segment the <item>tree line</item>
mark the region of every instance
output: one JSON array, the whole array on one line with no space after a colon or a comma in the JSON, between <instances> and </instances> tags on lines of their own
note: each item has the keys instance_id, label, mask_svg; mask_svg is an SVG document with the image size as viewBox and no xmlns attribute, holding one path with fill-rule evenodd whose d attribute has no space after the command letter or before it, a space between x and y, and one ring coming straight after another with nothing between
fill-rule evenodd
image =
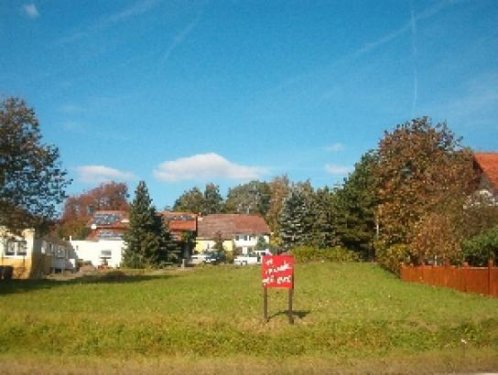
<instances>
[{"instance_id":1,"label":"tree line","mask_svg":"<svg viewBox=\"0 0 498 375\"><path fill-rule=\"evenodd\" d=\"M473 163L472 149L466 148L445 123L433 123L427 116L398 125L383 135L376 148L365 153L355 165L353 172L339 186L314 189L309 181L292 182L286 175L275 177L269 181L252 181L230 188L225 199L221 196L218 185L207 183L203 190L194 186L175 200L172 210L198 213L202 215L217 213L261 214L271 227L273 244L285 250L306 246L321 249L328 249L340 246L352 250L365 259L376 259L387 268L396 271L401 262L421 263L426 262L444 263L481 262L488 256L498 256L498 244L493 241L498 223L498 208L477 194L478 178ZM178 249L172 247L171 237L157 220L157 212L149 196L145 182L140 182L130 204L127 184L114 182L102 185L76 196L67 197L65 191L70 181L61 165L57 147L43 144L38 122L33 111L21 99L9 98L0 103L0 225L16 231L26 227L51 228L61 237L84 238L87 232L86 224L94 211L124 209L130 212L130 234L136 229L141 243L148 243L129 264L157 264L171 261L178 257ZM56 218L57 206L65 200L62 217ZM131 245L136 240L127 233L126 242ZM151 254L149 248L161 249Z\"/></svg>"}]
</instances>

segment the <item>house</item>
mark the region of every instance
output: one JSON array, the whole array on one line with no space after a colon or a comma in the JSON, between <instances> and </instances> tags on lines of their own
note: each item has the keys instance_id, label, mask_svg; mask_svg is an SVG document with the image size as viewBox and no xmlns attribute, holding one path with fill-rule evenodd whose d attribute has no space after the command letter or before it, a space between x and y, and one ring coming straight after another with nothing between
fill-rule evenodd
<instances>
[{"instance_id":1,"label":"house","mask_svg":"<svg viewBox=\"0 0 498 375\"><path fill-rule=\"evenodd\" d=\"M52 272L71 270L75 270L76 264L76 255L68 242L48 236L38 237L34 229L25 229L20 235L12 234L4 228L0 228L0 267L12 267L12 277L20 279L35 278L39 278Z\"/></svg>"},{"instance_id":2,"label":"house","mask_svg":"<svg viewBox=\"0 0 498 375\"><path fill-rule=\"evenodd\" d=\"M264 218L258 215L240 214L213 214L198 218L198 229L196 243L196 251L201 252L209 251L214 248L216 242L221 240L226 251L235 251L242 254L246 254L250 253L254 250L259 239L262 238L268 245L270 240L270 230Z\"/></svg>"},{"instance_id":3,"label":"house","mask_svg":"<svg viewBox=\"0 0 498 375\"><path fill-rule=\"evenodd\" d=\"M493 204L498 205L498 152L479 152L474 154L474 168L477 172L479 177L478 191L479 195L490 199Z\"/></svg>"},{"instance_id":4,"label":"house","mask_svg":"<svg viewBox=\"0 0 498 375\"><path fill-rule=\"evenodd\" d=\"M78 260L82 262L89 262L96 267L111 267L115 268L120 267L122 260L122 256L125 246L123 238L129 224L129 218L126 211L107 210L105 211L96 211L87 224L90 229L90 233L85 240L69 240L76 253Z\"/></svg>"}]
</instances>

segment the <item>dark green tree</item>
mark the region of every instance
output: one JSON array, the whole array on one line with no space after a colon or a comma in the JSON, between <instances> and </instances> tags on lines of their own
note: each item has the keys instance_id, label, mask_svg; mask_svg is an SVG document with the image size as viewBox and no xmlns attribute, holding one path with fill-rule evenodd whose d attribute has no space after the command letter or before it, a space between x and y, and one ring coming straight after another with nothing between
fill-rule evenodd
<instances>
[{"instance_id":1,"label":"dark green tree","mask_svg":"<svg viewBox=\"0 0 498 375\"><path fill-rule=\"evenodd\" d=\"M57 206L66 198L65 189L71 181L66 178L67 172L61 168L60 157L58 148L52 145L43 144L39 123L32 108L28 108L23 100L16 98L8 98L0 102L0 226L4 226L16 232L28 227L33 227L38 230L46 228L46 224L53 220L57 212Z\"/></svg>"},{"instance_id":2,"label":"dark green tree","mask_svg":"<svg viewBox=\"0 0 498 375\"><path fill-rule=\"evenodd\" d=\"M377 153L370 151L362 156L360 161L355 165L355 169L345 180L343 185L335 191L334 210L336 234L341 244L350 249L358 252L364 257L369 257L373 256L373 242L376 236L377 224L376 210L378 202L376 180L372 171L378 160Z\"/></svg>"},{"instance_id":3,"label":"dark green tree","mask_svg":"<svg viewBox=\"0 0 498 375\"><path fill-rule=\"evenodd\" d=\"M311 242L314 247L321 248L329 248L337 245L337 241L335 225L335 197L333 192L327 187L320 189L318 189L314 195L313 206L313 210L312 237Z\"/></svg>"},{"instance_id":4,"label":"dark green tree","mask_svg":"<svg viewBox=\"0 0 498 375\"><path fill-rule=\"evenodd\" d=\"M130 206L129 222L129 227L124 237L126 244L126 249L123 256L123 260L124 266L135 268L153 267L157 267L175 258L179 257L180 248L175 244L165 226L160 215L158 215L150 197L145 182L141 181L138 185L136 190L134 199Z\"/></svg>"},{"instance_id":5,"label":"dark green tree","mask_svg":"<svg viewBox=\"0 0 498 375\"><path fill-rule=\"evenodd\" d=\"M202 213L205 215L220 213L222 212L224 207L223 204L223 199L219 192L219 186L212 183L208 183L205 188L204 195L204 199Z\"/></svg>"}]
</instances>

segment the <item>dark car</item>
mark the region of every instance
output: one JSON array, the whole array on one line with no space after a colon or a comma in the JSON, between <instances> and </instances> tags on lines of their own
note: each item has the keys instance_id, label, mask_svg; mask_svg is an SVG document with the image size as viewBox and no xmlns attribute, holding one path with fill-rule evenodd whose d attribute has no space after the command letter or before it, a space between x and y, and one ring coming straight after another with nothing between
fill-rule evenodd
<instances>
[{"instance_id":1,"label":"dark car","mask_svg":"<svg viewBox=\"0 0 498 375\"><path fill-rule=\"evenodd\" d=\"M206 263L211 264L217 264L225 261L225 255L220 253L214 252L208 254L205 260Z\"/></svg>"}]
</instances>

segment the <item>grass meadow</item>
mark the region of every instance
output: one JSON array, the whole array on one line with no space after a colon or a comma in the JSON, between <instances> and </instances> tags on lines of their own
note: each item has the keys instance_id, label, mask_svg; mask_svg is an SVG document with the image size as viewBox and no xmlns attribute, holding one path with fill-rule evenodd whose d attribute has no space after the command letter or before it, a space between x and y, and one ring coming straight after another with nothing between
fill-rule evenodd
<instances>
[{"instance_id":1,"label":"grass meadow","mask_svg":"<svg viewBox=\"0 0 498 375\"><path fill-rule=\"evenodd\" d=\"M0 282L0 374L68 373L75 374L142 373L146 374L167 373L227 374L280 373L422 373L498 371L498 299L403 282L374 264L366 263L311 263L296 265L294 306L295 324L289 326L286 314L288 293L284 290L269 289L269 323L263 323L261 276L259 267L212 266L147 273L128 274L117 272L87 276L70 280L52 280Z\"/></svg>"}]
</instances>

